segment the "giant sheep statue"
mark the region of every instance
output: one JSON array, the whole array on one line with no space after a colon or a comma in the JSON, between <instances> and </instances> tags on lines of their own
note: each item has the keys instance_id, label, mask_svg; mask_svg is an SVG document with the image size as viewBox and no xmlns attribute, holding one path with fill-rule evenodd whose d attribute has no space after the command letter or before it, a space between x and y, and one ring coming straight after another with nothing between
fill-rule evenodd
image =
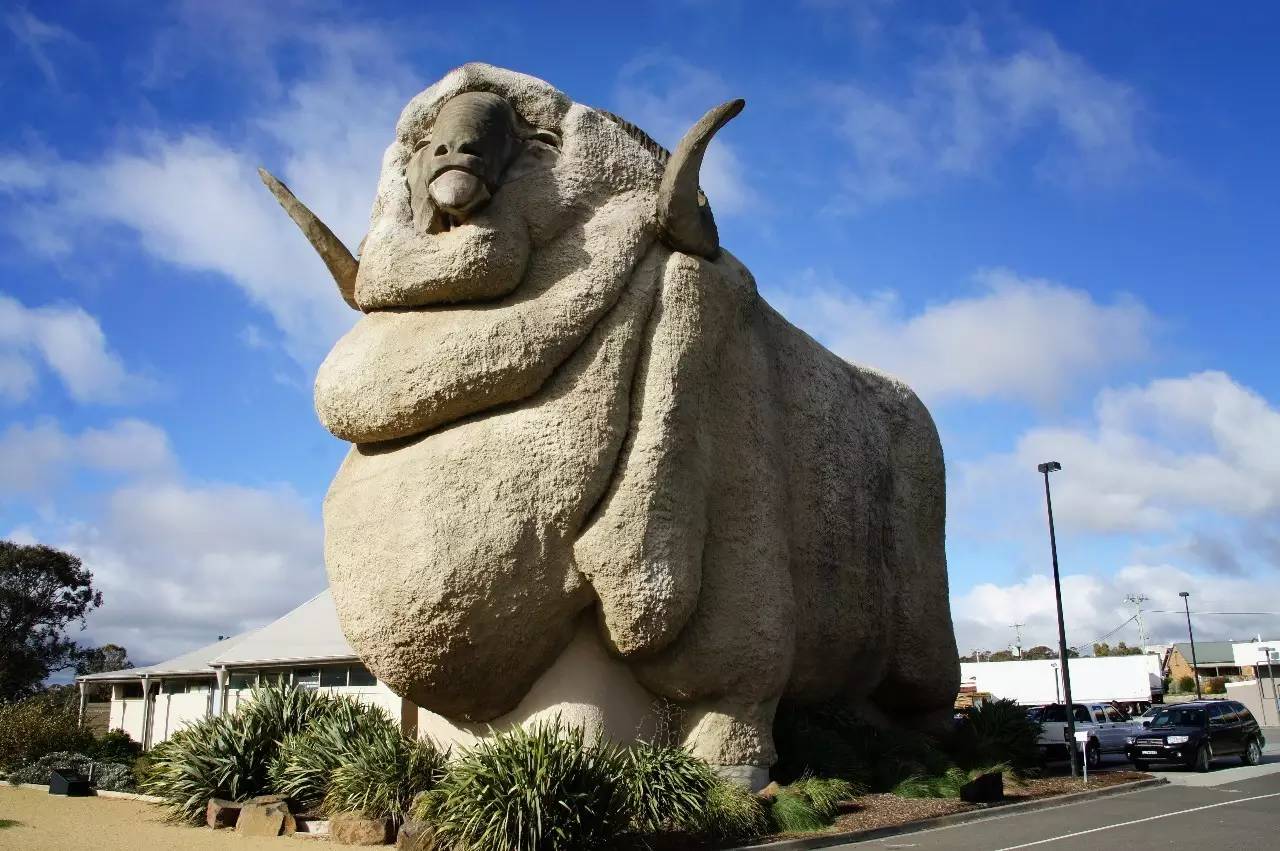
<instances>
[{"instance_id":1,"label":"giant sheep statue","mask_svg":"<svg viewBox=\"0 0 1280 851\"><path fill-rule=\"evenodd\" d=\"M261 176L325 260L346 303L363 314L319 367L314 400L323 426L352 445L324 500L325 559L345 637L379 679L422 708L421 729L451 741L557 714L617 739L637 736L659 711L692 750L743 783L759 786L776 757L772 726L778 702L843 705L875 724L939 730L947 723L959 683L944 551L944 464L937 432L923 403L899 380L840 359L786 321L761 298L749 270L722 248L698 172L709 141L744 105L739 99L711 109L670 153L625 119L578 103L539 79L476 63L455 70L408 103L386 152L370 224L358 261L286 187L264 171Z\"/></svg>"}]
</instances>

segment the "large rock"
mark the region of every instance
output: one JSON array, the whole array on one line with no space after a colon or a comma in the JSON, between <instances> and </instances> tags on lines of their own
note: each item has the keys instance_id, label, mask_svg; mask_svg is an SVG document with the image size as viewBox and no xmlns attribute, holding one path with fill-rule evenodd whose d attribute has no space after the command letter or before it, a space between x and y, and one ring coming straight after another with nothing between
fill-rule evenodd
<instances>
[{"instance_id":1,"label":"large rock","mask_svg":"<svg viewBox=\"0 0 1280 851\"><path fill-rule=\"evenodd\" d=\"M396 839L396 848L402 851L446 851L448 846L437 841L434 828L429 823L418 821L407 821L400 826Z\"/></svg>"},{"instance_id":2,"label":"large rock","mask_svg":"<svg viewBox=\"0 0 1280 851\"><path fill-rule=\"evenodd\" d=\"M287 803L283 799L271 801L271 796L265 796L268 800L251 800L243 803L235 825L235 831L246 835L271 837L295 833L296 823Z\"/></svg>"},{"instance_id":3,"label":"large rock","mask_svg":"<svg viewBox=\"0 0 1280 851\"><path fill-rule=\"evenodd\" d=\"M844 361L786 322L762 300L749 271L723 250L697 174L709 138L742 107L734 101L711 110L671 155L631 124L580 104L540 80L484 65L466 65L409 102L387 153L360 263L278 183L267 182L324 255L345 299L365 313L331 351L316 377L315 408L327 429L353 444L324 501L326 565L344 633L378 678L428 711L421 725L443 739L461 741L487 721L499 726L560 714L612 733L666 700L677 705L685 743L739 782L762 786L775 755L771 726L778 700L840 704L874 723L945 730L958 683L944 553L945 487L941 447L929 413L909 389L891 377ZM623 698L598 699L560 662L593 640Z\"/></svg>"},{"instance_id":4,"label":"large rock","mask_svg":"<svg viewBox=\"0 0 1280 851\"><path fill-rule=\"evenodd\" d=\"M330 836L332 841L342 844L360 846L384 845L391 841L391 825L389 819L374 819L366 818L357 813L337 813L330 818Z\"/></svg>"},{"instance_id":5,"label":"large rock","mask_svg":"<svg viewBox=\"0 0 1280 851\"><path fill-rule=\"evenodd\" d=\"M206 824L214 830L235 827L242 805L241 803L223 799L212 798L208 803L206 810Z\"/></svg>"}]
</instances>

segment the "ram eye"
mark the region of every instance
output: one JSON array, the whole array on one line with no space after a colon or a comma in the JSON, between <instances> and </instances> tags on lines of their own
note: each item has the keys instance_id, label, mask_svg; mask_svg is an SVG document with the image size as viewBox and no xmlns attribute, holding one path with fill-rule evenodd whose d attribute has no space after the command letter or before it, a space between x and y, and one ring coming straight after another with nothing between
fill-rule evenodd
<instances>
[{"instance_id":1,"label":"ram eye","mask_svg":"<svg viewBox=\"0 0 1280 851\"><path fill-rule=\"evenodd\" d=\"M429 145L432 139L429 136L420 140L414 145L413 149L413 153L416 153Z\"/></svg>"},{"instance_id":2,"label":"ram eye","mask_svg":"<svg viewBox=\"0 0 1280 851\"><path fill-rule=\"evenodd\" d=\"M559 135L551 131L543 130L535 130L528 138L529 141L534 141L539 142L560 151L562 144L561 139Z\"/></svg>"}]
</instances>

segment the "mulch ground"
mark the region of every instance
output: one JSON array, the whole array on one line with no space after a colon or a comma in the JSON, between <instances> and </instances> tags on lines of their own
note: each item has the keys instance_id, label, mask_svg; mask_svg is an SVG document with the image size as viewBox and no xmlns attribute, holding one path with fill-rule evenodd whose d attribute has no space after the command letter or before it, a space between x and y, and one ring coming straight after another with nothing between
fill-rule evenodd
<instances>
[{"instance_id":1,"label":"mulch ground","mask_svg":"<svg viewBox=\"0 0 1280 851\"><path fill-rule=\"evenodd\" d=\"M864 795L854 799L846 804L831 830L837 832L849 832L899 826L924 819L990 807L991 805L968 804L955 799L904 798L885 793ZM1133 771L1109 771L1090 775L1087 786L1082 780L1068 777L1053 777L1028 779L1016 784L1006 782L1004 804L1015 803L1105 787L1149 778L1151 775ZM774 836L766 841L772 841L796 837L792 836Z\"/></svg>"}]
</instances>

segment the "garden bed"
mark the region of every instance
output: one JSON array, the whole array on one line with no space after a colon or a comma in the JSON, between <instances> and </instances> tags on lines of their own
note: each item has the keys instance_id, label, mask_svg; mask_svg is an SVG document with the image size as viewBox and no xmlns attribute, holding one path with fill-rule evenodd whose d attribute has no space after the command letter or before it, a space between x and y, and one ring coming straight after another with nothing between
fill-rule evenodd
<instances>
[{"instance_id":1,"label":"garden bed","mask_svg":"<svg viewBox=\"0 0 1280 851\"><path fill-rule=\"evenodd\" d=\"M829 833L849 833L897 827L926 819L1104 788L1151 778L1149 774L1134 771L1120 770L1091 774L1087 786L1082 780L1069 777L1053 777L1029 779L1016 783L1006 783L1004 802L997 804L969 804L953 798L908 798L886 793L862 795L845 802ZM759 838L754 844L759 845L782 840L808 837L816 834L777 834Z\"/></svg>"}]
</instances>

